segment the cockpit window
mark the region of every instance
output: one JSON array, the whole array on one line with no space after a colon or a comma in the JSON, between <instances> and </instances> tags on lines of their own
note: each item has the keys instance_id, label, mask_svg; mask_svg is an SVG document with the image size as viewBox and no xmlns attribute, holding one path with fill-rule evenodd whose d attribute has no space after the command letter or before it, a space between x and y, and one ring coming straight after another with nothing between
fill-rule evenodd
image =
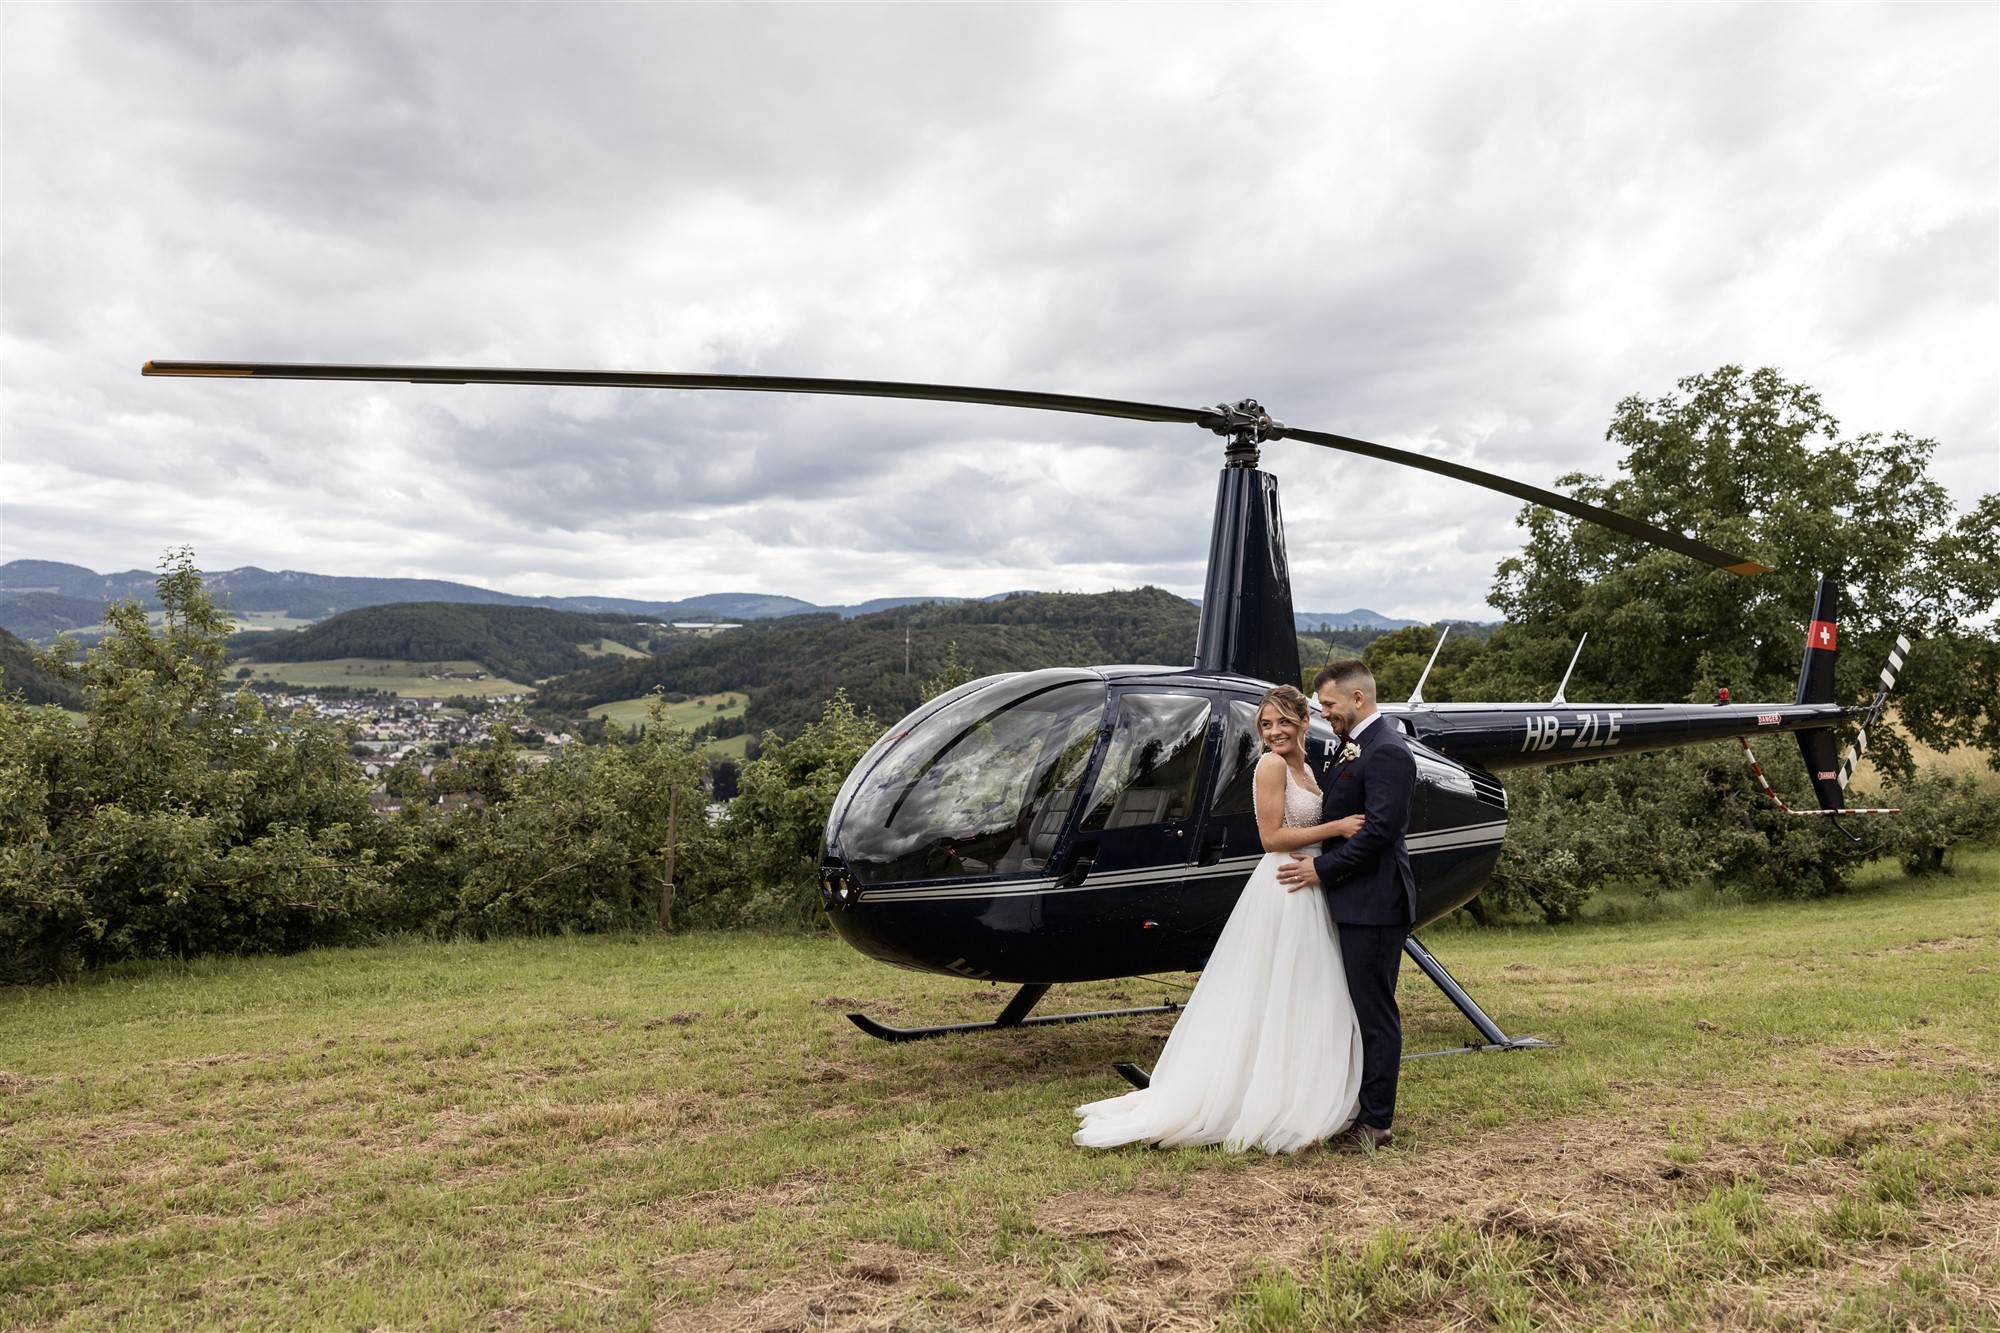
<instances>
[{"instance_id":1,"label":"cockpit window","mask_svg":"<svg viewBox=\"0 0 2000 1333\"><path fill-rule=\"evenodd\" d=\"M1130 693L1121 696L1116 727L1102 761L1080 831L1089 832L1165 822L1188 817L1201 762L1209 711L1209 700L1198 696Z\"/></svg>"},{"instance_id":2,"label":"cockpit window","mask_svg":"<svg viewBox=\"0 0 2000 1333\"><path fill-rule=\"evenodd\" d=\"M1221 744L1212 814L1254 813L1254 770L1264 748L1257 727L1258 705L1251 700L1228 700L1223 717Z\"/></svg>"},{"instance_id":3,"label":"cockpit window","mask_svg":"<svg viewBox=\"0 0 2000 1333\"><path fill-rule=\"evenodd\" d=\"M916 722L904 736L884 738L891 747L847 795L829 838L863 883L981 875L1026 874L1038 872L1054 849L1072 807L1104 715L1106 688L1094 674L1054 670L1022 674L964 694Z\"/></svg>"}]
</instances>

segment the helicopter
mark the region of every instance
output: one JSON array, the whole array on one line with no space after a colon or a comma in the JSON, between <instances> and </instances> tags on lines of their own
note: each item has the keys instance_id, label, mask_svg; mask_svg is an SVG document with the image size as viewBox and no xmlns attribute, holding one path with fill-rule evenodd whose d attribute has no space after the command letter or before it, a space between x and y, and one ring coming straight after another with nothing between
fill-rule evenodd
<instances>
[{"instance_id":1,"label":"helicopter","mask_svg":"<svg viewBox=\"0 0 2000 1333\"><path fill-rule=\"evenodd\" d=\"M1201 970L1262 851L1252 805L1259 699L1271 685L1302 680L1277 479L1260 464L1263 445L1289 439L1439 474L1556 510L1747 578L1770 567L1614 511L1463 464L1277 421L1253 398L1202 409L1018 390L883 381L729 374L159 360L144 364L145 376L640 388L842 395L980 404L1199 426L1226 440L1192 663L1063 667L986 676L941 694L887 729L846 776L828 815L818 873L820 897L835 931L862 954L898 967L1019 988L992 1021L893 1028L859 1012L847 1017L867 1035L891 1042L1177 1010L1179 1004L1034 1016L1033 1010L1053 985ZM1478 896L1497 865L1508 824L1508 796L1496 773L1735 738L1743 742L1767 732L1796 736L1819 808L1786 813L1829 816L1895 813L1847 806L1845 788L1910 648L1900 637L1871 703L1853 708L1835 700L1839 584L1823 576L1810 617L1795 699L1783 703L1568 703L1568 671L1550 703L1425 703L1422 676L1407 702L1380 704L1385 721L1404 732L1418 769L1406 844L1417 883L1417 913L1404 951L1481 1035L1458 1050L1519 1050L1549 1043L1507 1035L1414 935ZM1337 738L1313 699L1305 744L1309 767L1323 773ZM1844 761L1836 762L1838 725L1862 722ZM1121 1064L1119 1072L1143 1086L1144 1072Z\"/></svg>"}]
</instances>

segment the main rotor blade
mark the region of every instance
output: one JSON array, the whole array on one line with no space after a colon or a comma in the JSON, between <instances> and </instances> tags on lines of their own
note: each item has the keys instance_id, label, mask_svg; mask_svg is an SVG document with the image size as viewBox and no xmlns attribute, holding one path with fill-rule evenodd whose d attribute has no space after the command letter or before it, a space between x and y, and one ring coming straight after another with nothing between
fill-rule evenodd
<instances>
[{"instance_id":1,"label":"main rotor blade","mask_svg":"<svg viewBox=\"0 0 2000 1333\"><path fill-rule=\"evenodd\" d=\"M422 384L501 384L605 387L709 389L910 399L1038 409L1147 421L1204 424L1219 418L1214 410L1173 407L1075 395L970 387L851 379L667 372L610 372L544 369L180 361L146 361L141 373L148 376L403 382Z\"/></svg>"},{"instance_id":2,"label":"main rotor blade","mask_svg":"<svg viewBox=\"0 0 2000 1333\"><path fill-rule=\"evenodd\" d=\"M707 389L908 399L1014 407L1148 421L1193 424L1228 434L1224 412L1054 393L855 379L669 372L612 372L547 369L190 361L146 361L141 373L148 376L320 380L460 385L474 383L592 387ZM1331 433L1278 426L1276 438L1292 438L1441 475L1516 496L1744 576L1767 572L1769 567L1659 527L1557 493L1463 465Z\"/></svg>"},{"instance_id":3,"label":"main rotor blade","mask_svg":"<svg viewBox=\"0 0 2000 1333\"><path fill-rule=\"evenodd\" d=\"M1288 427L1284 427L1281 438L1296 439L1441 475L1500 492L1591 522L1628 536L1655 544L1724 570L1746 576L1769 572L1769 566L1713 547L1680 534L1567 496L1513 480L1507 477L1420 454L1334 434Z\"/></svg>"}]
</instances>

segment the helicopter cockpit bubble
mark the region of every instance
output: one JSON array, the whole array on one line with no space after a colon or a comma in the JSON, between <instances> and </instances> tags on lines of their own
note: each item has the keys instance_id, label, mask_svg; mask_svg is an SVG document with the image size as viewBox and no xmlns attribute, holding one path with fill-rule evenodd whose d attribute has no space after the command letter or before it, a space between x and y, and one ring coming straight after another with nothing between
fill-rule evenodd
<instances>
[{"instance_id":1,"label":"helicopter cockpit bubble","mask_svg":"<svg viewBox=\"0 0 2000 1333\"><path fill-rule=\"evenodd\" d=\"M1096 672L1061 668L996 677L964 687L898 725L854 771L838 796L828 825L827 850L842 860L862 884L975 876L1028 875L1040 872L1068 820L1104 719L1107 683Z\"/></svg>"}]
</instances>

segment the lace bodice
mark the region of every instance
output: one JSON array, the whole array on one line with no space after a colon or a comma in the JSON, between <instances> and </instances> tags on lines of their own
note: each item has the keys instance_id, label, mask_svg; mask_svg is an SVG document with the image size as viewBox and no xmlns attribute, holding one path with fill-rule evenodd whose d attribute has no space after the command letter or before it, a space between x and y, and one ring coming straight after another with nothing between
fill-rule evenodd
<instances>
[{"instance_id":1,"label":"lace bodice","mask_svg":"<svg viewBox=\"0 0 2000 1333\"><path fill-rule=\"evenodd\" d=\"M1321 822L1322 794L1300 783L1288 763L1284 768L1286 782L1282 826L1299 828L1310 827Z\"/></svg>"}]
</instances>

